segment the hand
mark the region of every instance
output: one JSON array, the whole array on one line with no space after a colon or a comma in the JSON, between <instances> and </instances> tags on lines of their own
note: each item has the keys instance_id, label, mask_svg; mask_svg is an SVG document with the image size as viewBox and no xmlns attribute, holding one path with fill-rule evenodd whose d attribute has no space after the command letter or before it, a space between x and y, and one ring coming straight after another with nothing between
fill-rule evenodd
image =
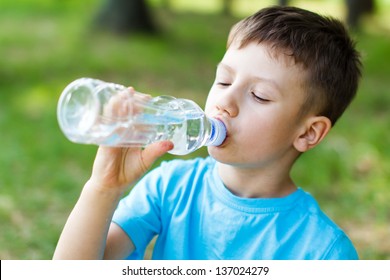
<instances>
[{"instance_id":1,"label":"hand","mask_svg":"<svg viewBox=\"0 0 390 280\"><path fill-rule=\"evenodd\" d=\"M89 183L104 189L114 190L114 189L122 192L126 190L128 186L140 178L151 166L155 160L173 148L173 143L169 141L161 141L149 145L143 149L136 147L117 148L105 147L99 147L93 167L92 175L89 181Z\"/></svg>"},{"instance_id":2,"label":"hand","mask_svg":"<svg viewBox=\"0 0 390 280\"><path fill-rule=\"evenodd\" d=\"M93 168L92 176L88 183L93 183L94 187L98 186L104 188L119 190L126 188L132 183L139 179L150 167L156 159L164 154L168 151L173 148L173 144L169 141L162 141L150 145L143 149L139 147L100 147L96 156ZM131 114L135 115L143 111L137 105L151 98L150 96L136 92L131 86L126 91L120 92L112 96L104 109L104 116L110 119L114 116L117 118L125 117Z\"/></svg>"}]
</instances>

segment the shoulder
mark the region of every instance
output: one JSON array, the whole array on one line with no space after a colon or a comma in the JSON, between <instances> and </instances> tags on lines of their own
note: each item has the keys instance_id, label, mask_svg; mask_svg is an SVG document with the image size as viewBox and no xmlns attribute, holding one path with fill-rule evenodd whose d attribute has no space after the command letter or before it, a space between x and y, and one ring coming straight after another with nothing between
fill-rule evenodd
<instances>
[{"instance_id":1,"label":"shoulder","mask_svg":"<svg viewBox=\"0 0 390 280\"><path fill-rule=\"evenodd\" d=\"M144 176L144 178L138 183L136 187L140 185L146 186L148 188L152 188L163 196L169 193L181 193L185 189L195 187L199 187L204 180L205 175L213 170L215 164L215 160L209 157L205 158L183 159L176 159L168 161L164 161L157 167Z\"/></svg>"},{"instance_id":2,"label":"shoulder","mask_svg":"<svg viewBox=\"0 0 390 280\"><path fill-rule=\"evenodd\" d=\"M307 214L308 227L310 230L312 239L309 237L313 245L324 246L325 244L323 259L357 259L358 257L357 253L351 241L343 230L328 216L321 210L317 202L312 195L306 192L303 192L302 197L304 202L300 205Z\"/></svg>"},{"instance_id":3,"label":"shoulder","mask_svg":"<svg viewBox=\"0 0 390 280\"><path fill-rule=\"evenodd\" d=\"M333 233L331 234L338 235L342 232L342 231L340 227L327 215L322 210L319 205L317 201L311 194L307 192L303 192L303 198L305 202L306 207L305 212L306 210L309 217L313 222L318 224L322 229L328 231L328 234Z\"/></svg>"},{"instance_id":4,"label":"shoulder","mask_svg":"<svg viewBox=\"0 0 390 280\"><path fill-rule=\"evenodd\" d=\"M160 168L165 171L173 171L171 172L177 171L175 172L182 171L188 171L195 170L198 168L207 168L215 164L215 160L214 160L210 157L203 158L199 157L191 159L176 159L168 161L163 161L160 166L159 168Z\"/></svg>"},{"instance_id":5,"label":"shoulder","mask_svg":"<svg viewBox=\"0 0 390 280\"><path fill-rule=\"evenodd\" d=\"M172 179L176 178L179 180L184 180L190 177L198 177L203 175L213 169L215 162L212 158L209 157L205 158L197 158L186 160L181 159L177 159L169 161L165 161L161 163L161 165L152 171L159 173L161 177L166 178L171 181Z\"/></svg>"}]
</instances>

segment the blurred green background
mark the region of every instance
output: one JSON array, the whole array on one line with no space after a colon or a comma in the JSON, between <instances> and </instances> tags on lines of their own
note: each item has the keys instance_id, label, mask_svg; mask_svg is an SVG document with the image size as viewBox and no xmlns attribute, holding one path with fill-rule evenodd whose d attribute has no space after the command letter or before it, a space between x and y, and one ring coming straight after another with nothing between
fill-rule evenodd
<instances>
[{"instance_id":1,"label":"blurred green background","mask_svg":"<svg viewBox=\"0 0 390 280\"><path fill-rule=\"evenodd\" d=\"M95 146L79 145L69 142L59 130L56 117L56 104L61 91L71 81L80 77L92 77L136 87L140 91L156 95L166 94L192 99L203 106L214 77L216 65L222 57L228 32L233 23L265 6L278 3L274 1L232 0L231 13L223 13L222 0L205 0L193 1L177 0L165 1L161 0L147 1L149 11L158 31L152 34L132 33L116 33L93 23L106 2L99 0L0 0L0 240L0 259L50 259L65 221L77 199L84 182L88 179L96 150ZM374 13L363 16L359 28L354 29L353 34L363 55L364 77L357 97L322 145L302 156L292 175L297 183L316 197L324 211L344 229L355 244L362 259L390 259L390 136L389 129L390 85L390 0L377 0ZM346 19L345 1L338 0L290 1L291 5ZM203 148L187 157L205 156L207 151ZM169 154L164 160L172 158Z\"/></svg>"}]
</instances>

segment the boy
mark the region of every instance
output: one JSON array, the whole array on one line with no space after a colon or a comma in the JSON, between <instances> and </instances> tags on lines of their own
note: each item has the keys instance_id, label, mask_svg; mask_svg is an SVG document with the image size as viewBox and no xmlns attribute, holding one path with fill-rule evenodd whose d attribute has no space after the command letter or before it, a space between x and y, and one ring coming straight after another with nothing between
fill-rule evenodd
<instances>
[{"instance_id":1,"label":"boy","mask_svg":"<svg viewBox=\"0 0 390 280\"><path fill-rule=\"evenodd\" d=\"M227 138L220 147L207 147L210 155L207 159L177 160L164 163L141 179L126 198L119 200L129 186L141 177L156 159L171 149L174 145L168 141L151 144L144 149L99 147L91 177L84 187L80 197L65 226L54 255L56 259L142 258L147 245L154 236L158 235L153 254L153 259L358 259L357 253L348 237L321 211L313 198L293 183L289 172L300 154L319 144L356 94L360 71L360 60L353 43L341 23L298 8L274 6L262 10L235 25L229 34L227 50L217 69L216 78L208 97L205 110L207 114L224 122L227 128Z\"/></svg>"}]
</instances>

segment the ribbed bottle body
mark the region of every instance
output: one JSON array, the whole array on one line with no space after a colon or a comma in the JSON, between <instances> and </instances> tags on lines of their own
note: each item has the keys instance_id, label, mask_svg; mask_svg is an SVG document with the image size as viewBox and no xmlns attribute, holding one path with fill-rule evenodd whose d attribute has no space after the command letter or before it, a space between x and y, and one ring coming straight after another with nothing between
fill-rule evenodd
<instances>
[{"instance_id":1,"label":"ribbed bottle body","mask_svg":"<svg viewBox=\"0 0 390 280\"><path fill-rule=\"evenodd\" d=\"M75 81L67 86L63 92L58 103L57 114L60 127L68 139L77 143L102 145L107 146L145 146L156 141L169 140L174 143L174 148L169 153L180 155L187 154L205 145L220 145L223 141L226 134L226 130L222 122L207 117L202 110L195 102L185 99L179 99L169 96L161 96L153 98L147 95L139 93L131 93L129 89L123 86L88 78L83 78Z\"/></svg>"}]
</instances>

